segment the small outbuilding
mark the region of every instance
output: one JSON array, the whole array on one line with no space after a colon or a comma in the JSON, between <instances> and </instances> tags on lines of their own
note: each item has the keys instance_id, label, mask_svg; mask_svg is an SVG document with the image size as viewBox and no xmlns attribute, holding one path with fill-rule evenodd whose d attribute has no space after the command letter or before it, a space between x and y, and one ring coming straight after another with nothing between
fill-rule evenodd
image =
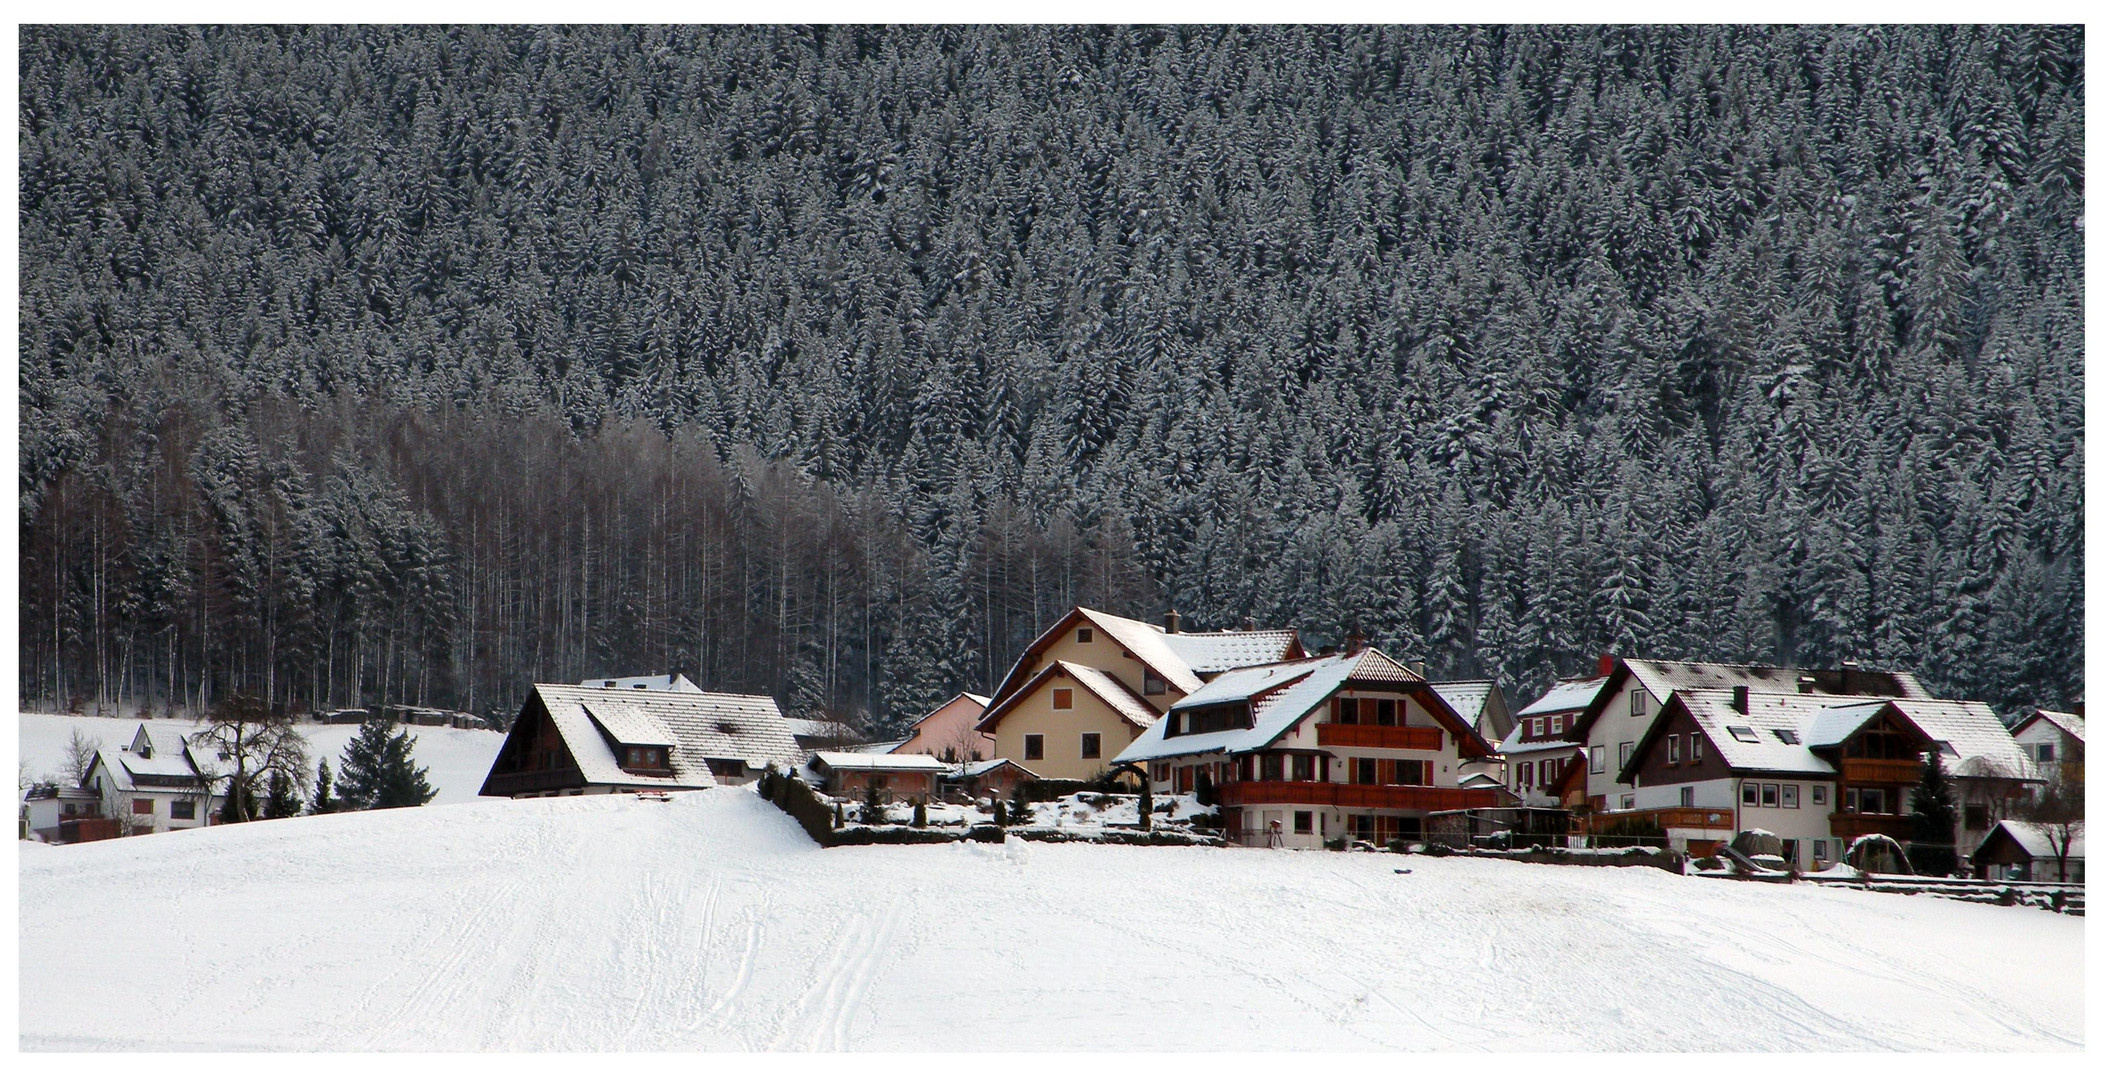
<instances>
[{"instance_id":1,"label":"small outbuilding","mask_svg":"<svg viewBox=\"0 0 2107 1080\"><path fill-rule=\"evenodd\" d=\"M2000 819L1994 825L1974 853L1973 864L1979 877L1988 880L2080 883L2084 882L2084 842L2082 822L2074 824L2067 835L2059 835L2060 827Z\"/></svg>"},{"instance_id":2,"label":"small outbuilding","mask_svg":"<svg viewBox=\"0 0 2107 1080\"><path fill-rule=\"evenodd\" d=\"M867 791L874 779L886 800L929 796L935 793L936 778L951 768L945 763L927 754L879 754L844 751L821 751L812 755L807 766L820 782L821 789L828 794L852 796Z\"/></svg>"},{"instance_id":3,"label":"small outbuilding","mask_svg":"<svg viewBox=\"0 0 2107 1080\"><path fill-rule=\"evenodd\" d=\"M1039 775L1017 763L1005 758L969 763L940 778L941 785L973 798L987 797L1005 800L1011 799L1019 785L1040 780Z\"/></svg>"}]
</instances>

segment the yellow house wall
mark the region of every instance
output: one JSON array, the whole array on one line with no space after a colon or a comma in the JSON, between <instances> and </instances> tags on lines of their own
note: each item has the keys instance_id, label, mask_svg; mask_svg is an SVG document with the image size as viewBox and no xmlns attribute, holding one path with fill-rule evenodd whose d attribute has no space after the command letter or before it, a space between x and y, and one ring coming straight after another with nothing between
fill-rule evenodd
<instances>
[{"instance_id":1,"label":"yellow house wall","mask_svg":"<svg viewBox=\"0 0 2107 1080\"><path fill-rule=\"evenodd\" d=\"M1122 716L1072 679L1055 675L1022 699L1002 717L995 732L995 757L1012 759L1045 779L1087 779L1106 767L1113 757L1128 746L1138 733ZM1089 760L1081 758L1081 735L1086 732L1100 733L1100 757ZM1029 761L1024 754L1024 735L1043 734L1045 758ZM1074 689L1074 709L1053 710L1052 689L1063 687Z\"/></svg>"},{"instance_id":2,"label":"yellow house wall","mask_svg":"<svg viewBox=\"0 0 2107 1080\"><path fill-rule=\"evenodd\" d=\"M1114 676L1132 692L1147 701L1158 716L1184 694L1166 680L1165 693L1144 696L1144 666L1138 658L1129 658L1122 655L1124 650L1117 640L1100 628L1091 626L1093 642L1077 643L1076 630L1089 624L1080 624L1064 631L1060 638L1048 646L1034 669L1041 670L1057 659L1106 671Z\"/></svg>"}]
</instances>

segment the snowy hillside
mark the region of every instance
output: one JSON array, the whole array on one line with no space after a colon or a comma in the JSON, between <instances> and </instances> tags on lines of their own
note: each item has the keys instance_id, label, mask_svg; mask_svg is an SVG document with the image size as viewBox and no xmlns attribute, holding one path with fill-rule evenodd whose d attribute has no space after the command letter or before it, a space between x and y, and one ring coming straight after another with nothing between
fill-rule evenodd
<instances>
[{"instance_id":1,"label":"snowy hillside","mask_svg":"<svg viewBox=\"0 0 2107 1080\"><path fill-rule=\"evenodd\" d=\"M287 1049L990 1049L1826 1049L2055 1050L2082 1044L2082 920L2043 912L1825 889L1678 878L1655 871L1532 867L1481 860L1265 851L1012 844L822 850L748 789L713 789L659 803L618 796L469 804L300 819L69 847L20 845L20 970L68 973L24 988L19 1012L22 1050ZM135 994L138 972L180 973L182 992Z\"/></svg>"},{"instance_id":2,"label":"snowy hillside","mask_svg":"<svg viewBox=\"0 0 2107 1080\"><path fill-rule=\"evenodd\" d=\"M414 754L417 764L428 769L427 781L438 790L434 803L474 801L505 736L503 732L432 727L410 728L416 740ZM22 714L19 727L19 752L34 780L59 771L69 734L76 726L112 749L131 739L139 720L58 715ZM299 725L310 746L310 757L327 756L335 770L344 746L356 735L358 725ZM155 721L189 727L189 721Z\"/></svg>"}]
</instances>

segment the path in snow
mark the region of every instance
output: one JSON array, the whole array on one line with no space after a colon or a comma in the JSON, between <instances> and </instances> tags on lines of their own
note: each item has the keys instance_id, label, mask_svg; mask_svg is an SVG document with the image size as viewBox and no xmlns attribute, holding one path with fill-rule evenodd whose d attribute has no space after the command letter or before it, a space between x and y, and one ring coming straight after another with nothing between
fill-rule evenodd
<instances>
[{"instance_id":1,"label":"path in snow","mask_svg":"<svg viewBox=\"0 0 2107 1080\"><path fill-rule=\"evenodd\" d=\"M23 1050L287 1049L747 1050L1782 1049L2038 1050L2079 1048L2082 1038L2082 920L2045 912L1831 889L1671 877L1656 870L1538 867L1483 860L1264 851L1022 844L820 849L749 789L715 789L660 803L615 796L453 805L275 822L67 847L20 845L20 970L67 973L21 996ZM167 991L136 993L141 970Z\"/></svg>"}]
</instances>

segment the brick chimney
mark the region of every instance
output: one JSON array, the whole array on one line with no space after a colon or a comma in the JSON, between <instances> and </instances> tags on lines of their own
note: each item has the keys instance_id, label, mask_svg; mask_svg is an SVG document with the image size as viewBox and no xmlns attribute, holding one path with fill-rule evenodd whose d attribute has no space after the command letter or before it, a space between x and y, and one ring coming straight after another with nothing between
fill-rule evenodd
<instances>
[{"instance_id":1,"label":"brick chimney","mask_svg":"<svg viewBox=\"0 0 2107 1080\"><path fill-rule=\"evenodd\" d=\"M1174 607L1165 613L1164 620L1165 632L1169 634L1179 634L1181 617Z\"/></svg>"},{"instance_id":2,"label":"brick chimney","mask_svg":"<svg viewBox=\"0 0 2107 1080\"><path fill-rule=\"evenodd\" d=\"M1599 658L1599 667L1598 672L1601 677L1608 677L1613 673L1617 657L1611 654L1601 654Z\"/></svg>"},{"instance_id":3,"label":"brick chimney","mask_svg":"<svg viewBox=\"0 0 2107 1080\"><path fill-rule=\"evenodd\" d=\"M1803 674L1797 677L1798 692L1802 694L1810 694L1814 692L1816 687L1816 680L1814 676Z\"/></svg>"},{"instance_id":4,"label":"brick chimney","mask_svg":"<svg viewBox=\"0 0 2107 1080\"><path fill-rule=\"evenodd\" d=\"M1738 713L1746 716L1749 712L1749 687L1744 684L1737 684L1732 689L1732 707Z\"/></svg>"},{"instance_id":5,"label":"brick chimney","mask_svg":"<svg viewBox=\"0 0 2107 1080\"><path fill-rule=\"evenodd\" d=\"M1258 627L1257 621L1254 616L1247 615L1241 621L1240 628L1245 631L1256 631Z\"/></svg>"}]
</instances>

